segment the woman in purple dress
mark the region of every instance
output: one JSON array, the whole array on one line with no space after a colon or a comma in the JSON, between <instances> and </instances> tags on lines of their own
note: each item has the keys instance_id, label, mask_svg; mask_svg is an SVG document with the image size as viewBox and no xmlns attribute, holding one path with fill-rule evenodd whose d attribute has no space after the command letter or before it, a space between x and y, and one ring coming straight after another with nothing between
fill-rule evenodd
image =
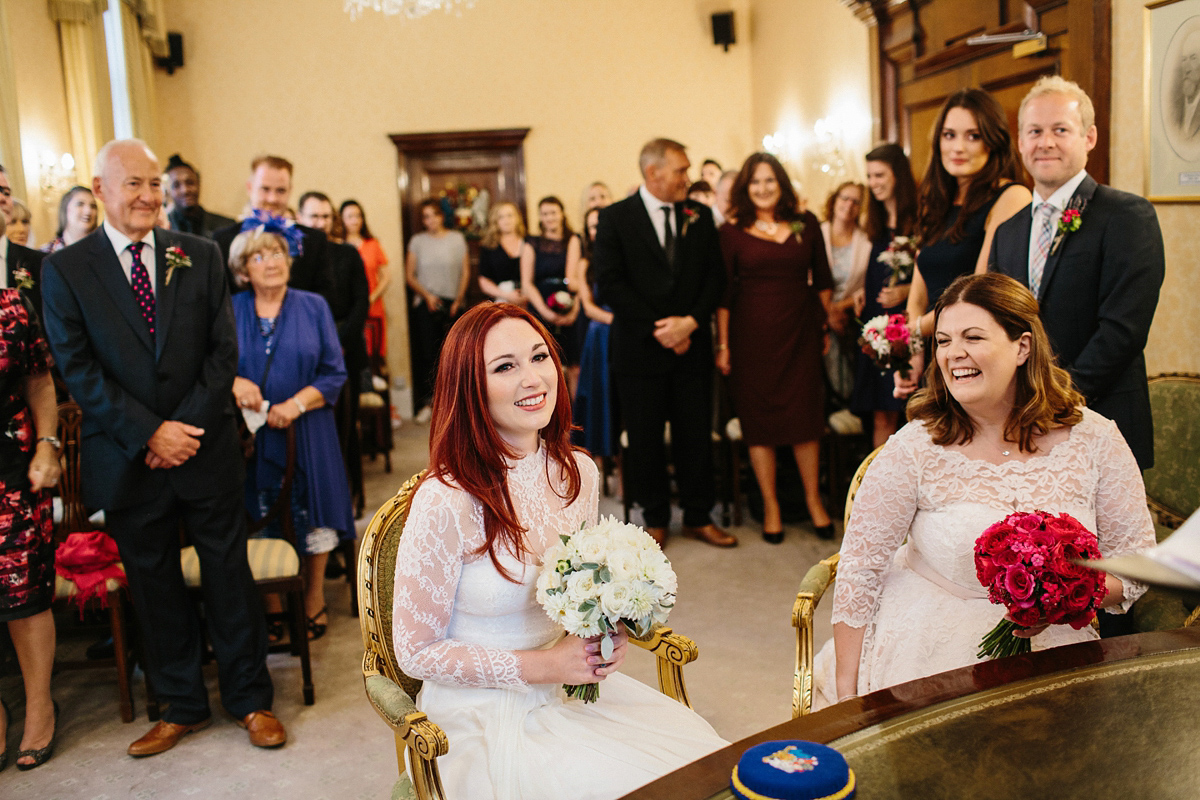
<instances>
[{"instance_id":1,"label":"woman in purple dress","mask_svg":"<svg viewBox=\"0 0 1200 800\"><path fill-rule=\"evenodd\" d=\"M296 473L291 494L298 551L303 557L306 582L305 611L312 640L324 635L328 621L324 593L324 572L329 553L343 540L353 540L355 533L350 491L340 452L333 407L347 376L331 310L320 295L287 287L291 264L286 233L297 230L280 222L246 230L231 243L230 268L248 279L253 291L236 294L233 299L239 344L239 366L233 389L238 406L245 411L266 411L266 424L257 430L255 456L247 474L246 497L250 513L261 518L276 499L286 465L286 428L296 426ZM276 624L271 636L282 636L282 626Z\"/></svg>"}]
</instances>

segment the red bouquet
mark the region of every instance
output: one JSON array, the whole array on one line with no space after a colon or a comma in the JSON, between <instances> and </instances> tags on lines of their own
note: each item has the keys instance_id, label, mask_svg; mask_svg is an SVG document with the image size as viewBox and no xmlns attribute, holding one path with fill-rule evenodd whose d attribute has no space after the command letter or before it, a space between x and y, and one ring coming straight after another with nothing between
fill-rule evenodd
<instances>
[{"instance_id":1,"label":"red bouquet","mask_svg":"<svg viewBox=\"0 0 1200 800\"><path fill-rule=\"evenodd\" d=\"M885 315L875 316L864 324L858 343L863 353L872 359L880 370L896 369L906 380L912 367L911 362L913 356L923 351L923 338L910 332L905 314Z\"/></svg>"},{"instance_id":2,"label":"red bouquet","mask_svg":"<svg viewBox=\"0 0 1200 800\"><path fill-rule=\"evenodd\" d=\"M1030 639L1012 636L1014 630L1045 624L1068 624L1077 631L1090 623L1107 592L1104 573L1076 564L1080 560L1101 558L1096 536L1068 514L1053 515L1042 511L1030 513L1018 512L989 527L975 542L975 561L977 576L992 603L1005 606L1009 615L982 639L978 657L994 658L1029 652Z\"/></svg>"}]
</instances>

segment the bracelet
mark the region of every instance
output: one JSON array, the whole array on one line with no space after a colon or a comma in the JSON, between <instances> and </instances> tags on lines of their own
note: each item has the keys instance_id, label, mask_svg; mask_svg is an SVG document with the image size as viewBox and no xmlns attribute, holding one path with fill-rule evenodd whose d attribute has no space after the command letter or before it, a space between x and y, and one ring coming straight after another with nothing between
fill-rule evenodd
<instances>
[{"instance_id":1,"label":"bracelet","mask_svg":"<svg viewBox=\"0 0 1200 800\"><path fill-rule=\"evenodd\" d=\"M295 395L291 399L298 409L301 415L302 414L306 413L306 407Z\"/></svg>"}]
</instances>

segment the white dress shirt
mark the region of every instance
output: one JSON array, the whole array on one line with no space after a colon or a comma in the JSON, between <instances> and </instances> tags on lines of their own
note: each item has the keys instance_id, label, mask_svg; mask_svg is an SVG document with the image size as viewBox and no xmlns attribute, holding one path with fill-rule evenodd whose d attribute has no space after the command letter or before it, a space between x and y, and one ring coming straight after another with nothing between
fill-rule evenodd
<instances>
[{"instance_id":1,"label":"white dress shirt","mask_svg":"<svg viewBox=\"0 0 1200 800\"><path fill-rule=\"evenodd\" d=\"M1029 242L1027 266L1031 269L1037 252L1037 244L1039 220L1038 215L1040 206L1044 203L1048 204L1055 209L1051 219L1052 226L1056 224L1069 201L1087 175L1086 170L1082 170L1061 186L1047 198L1043 200L1035 188L1031 208L1033 224ZM1055 234L1052 227L1052 243Z\"/></svg>"},{"instance_id":2,"label":"white dress shirt","mask_svg":"<svg viewBox=\"0 0 1200 800\"><path fill-rule=\"evenodd\" d=\"M103 224L106 233L119 260L127 281L132 285L132 277L131 273L133 257L129 247L133 240L113 227L106 218ZM141 241L146 245L141 252L141 261L147 270L152 291L157 295L156 280L155 236L152 229Z\"/></svg>"},{"instance_id":3,"label":"white dress shirt","mask_svg":"<svg viewBox=\"0 0 1200 800\"><path fill-rule=\"evenodd\" d=\"M659 244L665 248L666 222L662 209L665 205L671 209L672 230L677 236L678 222L675 218L675 204L668 202L664 202L653 196L643 184L639 189L639 194L646 208L657 235Z\"/></svg>"},{"instance_id":4,"label":"white dress shirt","mask_svg":"<svg viewBox=\"0 0 1200 800\"><path fill-rule=\"evenodd\" d=\"M0 265L0 289L10 288L8 286L7 252L10 246L9 241L6 236L0 235Z\"/></svg>"}]
</instances>

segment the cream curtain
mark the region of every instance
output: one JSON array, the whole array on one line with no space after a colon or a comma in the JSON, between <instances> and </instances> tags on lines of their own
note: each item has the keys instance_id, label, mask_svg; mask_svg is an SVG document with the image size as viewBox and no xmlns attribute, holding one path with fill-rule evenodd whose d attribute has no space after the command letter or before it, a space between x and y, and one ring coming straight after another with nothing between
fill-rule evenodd
<instances>
[{"instance_id":1,"label":"cream curtain","mask_svg":"<svg viewBox=\"0 0 1200 800\"><path fill-rule=\"evenodd\" d=\"M94 158L100 147L113 137L112 107L102 15L108 9L108 0L48 0L50 17L58 23L65 84L68 119L73 153L76 159L77 180L84 185L90 185Z\"/></svg>"},{"instance_id":2,"label":"cream curtain","mask_svg":"<svg viewBox=\"0 0 1200 800\"><path fill-rule=\"evenodd\" d=\"M153 150L157 136L153 76L153 57L149 40L156 35L155 27L162 14L143 15L143 11L153 4L147 0L121 0L120 5L122 32L132 127L134 136L147 142ZM146 34L146 22L151 25L151 35ZM165 36L160 40L165 48Z\"/></svg>"},{"instance_id":3,"label":"cream curtain","mask_svg":"<svg viewBox=\"0 0 1200 800\"><path fill-rule=\"evenodd\" d=\"M16 95L16 84L14 66L12 59L7 14L4 0L0 0L0 163L4 166L14 197L28 199L25 183L25 176L22 159L20 133Z\"/></svg>"}]
</instances>

